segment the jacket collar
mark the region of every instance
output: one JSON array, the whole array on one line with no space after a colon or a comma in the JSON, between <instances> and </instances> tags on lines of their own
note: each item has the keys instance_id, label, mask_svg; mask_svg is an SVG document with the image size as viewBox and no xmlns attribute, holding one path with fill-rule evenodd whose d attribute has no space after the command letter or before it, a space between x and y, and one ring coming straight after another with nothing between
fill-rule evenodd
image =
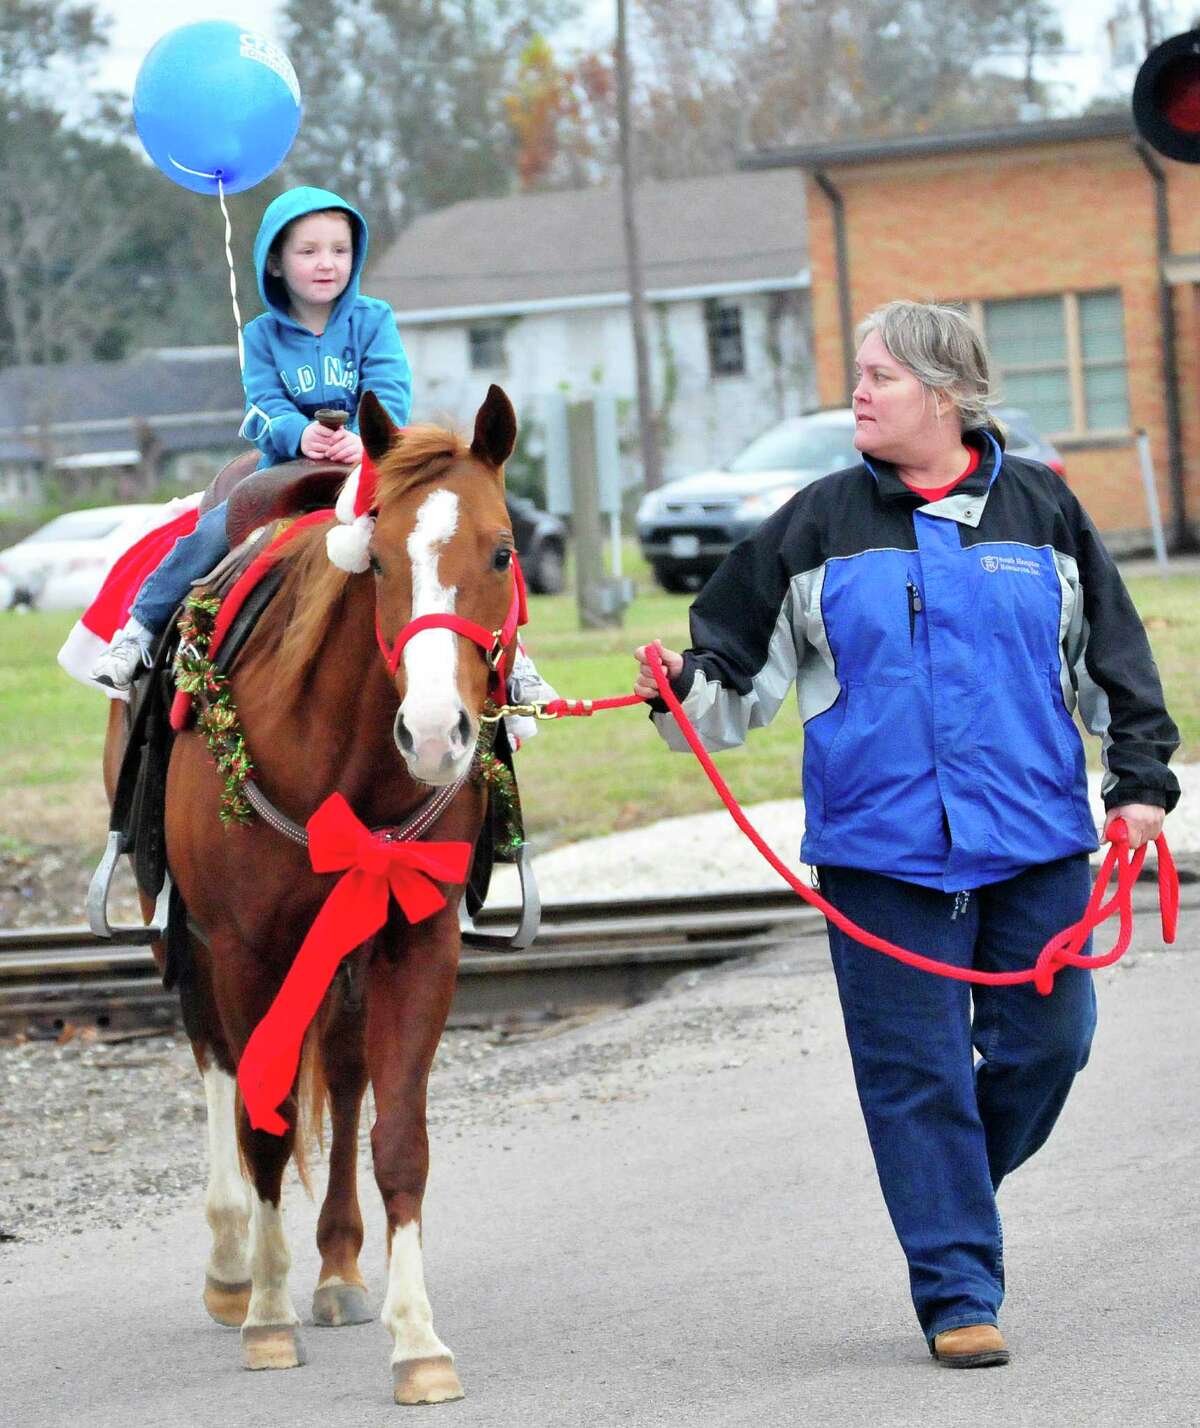
<instances>
[{"instance_id":1,"label":"jacket collar","mask_svg":"<svg viewBox=\"0 0 1200 1428\"><path fill-rule=\"evenodd\" d=\"M999 472L1003 456L1002 447L989 430L980 429L963 433L964 444L976 447L981 453L980 463L974 472L954 488L947 501L960 496L978 499L985 497ZM915 504L923 499L903 482L892 463L863 455L863 463L874 478L881 499L888 502L904 499ZM937 501L930 509L935 509L943 504Z\"/></svg>"}]
</instances>

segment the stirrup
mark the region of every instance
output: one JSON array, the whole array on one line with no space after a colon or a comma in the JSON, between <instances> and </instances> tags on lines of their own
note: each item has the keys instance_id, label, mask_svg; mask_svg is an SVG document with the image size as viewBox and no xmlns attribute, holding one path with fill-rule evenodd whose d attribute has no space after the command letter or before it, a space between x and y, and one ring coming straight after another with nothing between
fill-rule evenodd
<instances>
[{"instance_id":1,"label":"stirrup","mask_svg":"<svg viewBox=\"0 0 1200 1428\"><path fill-rule=\"evenodd\" d=\"M466 911L464 898L459 905L460 928L464 939L470 946L490 951L523 951L534 941L540 927L541 905L533 868L530 845L525 843L517 850L515 862L518 872L522 901L520 915L516 929L510 933L479 930Z\"/></svg>"},{"instance_id":2,"label":"stirrup","mask_svg":"<svg viewBox=\"0 0 1200 1428\"><path fill-rule=\"evenodd\" d=\"M151 924L113 927L108 920L107 906L110 888L119 858L126 850L124 834L119 830L109 830L105 850L90 882L86 905L88 924L94 936L106 939L118 938L123 942L137 945L151 943L161 939L166 933L171 886L170 874L166 875L155 905Z\"/></svg>"}]
</instances>

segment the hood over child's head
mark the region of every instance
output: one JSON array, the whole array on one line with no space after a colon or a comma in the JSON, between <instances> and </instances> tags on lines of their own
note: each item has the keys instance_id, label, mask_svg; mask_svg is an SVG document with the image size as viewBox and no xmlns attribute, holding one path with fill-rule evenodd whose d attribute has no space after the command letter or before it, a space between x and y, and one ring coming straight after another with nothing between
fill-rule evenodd
<instances>
[{"instance_id":1,"label":"hood over child's head","mask_svg":"<svg viewBox=\"0 0 1200 1428\"><path fill-rule=\"evenodd\" d=\"M314 213L343 213L349 222L353 249L353 257L349 280L335 302L332 315L335 319L342 307L354 302L358 295L358 284L368 245L368 229L362 214L333 191L304 186L286 191L273 200L264 213L254 245L254 261L260 294L267 308L281 317L289 314L289 293L282 276L270 269L279 263L269 261L279 257L289 229L299 220Z\"/></svg>"}]
</instances>

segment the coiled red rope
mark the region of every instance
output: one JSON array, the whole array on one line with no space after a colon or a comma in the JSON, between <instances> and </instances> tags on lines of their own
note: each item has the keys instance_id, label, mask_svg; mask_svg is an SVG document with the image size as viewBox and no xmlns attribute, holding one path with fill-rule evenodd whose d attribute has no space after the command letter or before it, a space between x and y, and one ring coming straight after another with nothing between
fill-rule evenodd
<instances>
[{"instance_id":1,"label":"coiled red rope","mask_svg":"<svg viewBox=\"0 0 1200 1428\"><path fill-rule=\"evenodd\" d=\"M1130 853L1124 820L1114 820L1107 831L1111 843L1082 917L1049 940L1041 950L1033 967L1016 972L990 972L958 967L899 946L857 926L815 890L805 886L768 845L739 805L672 690L658 652L650 645L645 652L661 696L733 820L758 851L800 897L818 909L832 923L861 944L911 966L952 979L987 985L1016 985L1031 982L1040 994L1050 995L1056 973L1066 965L1094 970L1114 964L1127 951L1133 932L1132 892L1147 854L1145 845ZM1164 834L1155 839L1158 867L1158 884L1163 942L1175 941L1179 901L1178 873ZM586 717L598 711L645 703L635 694L599 700L556 699L545 704L545 717ZM1083 956L1080 950L1091 933L1115 913L1119 916L1119 932L1113 947L1103 955ZM1110 898L1107 894L1115 870L1118 886Z\"/></svg>"}]
</instances>

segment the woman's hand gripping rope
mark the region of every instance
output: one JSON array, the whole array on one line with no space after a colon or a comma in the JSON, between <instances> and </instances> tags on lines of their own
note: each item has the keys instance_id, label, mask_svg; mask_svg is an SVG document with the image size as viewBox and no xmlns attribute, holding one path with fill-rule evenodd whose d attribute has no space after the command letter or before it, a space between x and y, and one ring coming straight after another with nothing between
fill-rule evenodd
<instances>
[{"instance_id":1,"label":"woman's hand gripping rope","mask_svg":"<svg viewBox=\"0 0 1200 1428\"><path fill-rule=\"evenodd\" d=\"M1145 844L1156 841L1162 833L1165 814L1164 808L1149 805L1133 803L1116 807L1107 814L1103 836L1104 841L1117 841L1110 831L1118 820L1123 822L1127 831L1127 839L1130 851L1134 852Z\"/></svg>"},{"instance_id":2,"label":"woman's hand gripping rope","mask_svg":"<svg viewBox=\"0 0 1200 1428\"><path fill-rule=\"evenodd\" d=\"M670 681L676 679L683 670L683 659L682 655L663 646L661 640L656 639L634 651L639 663L639 669L634 685L634 693L644 700L651 700L660 696L654 667L650 657L652 652L656 654Z\"/></svg>"}]
</instances>

